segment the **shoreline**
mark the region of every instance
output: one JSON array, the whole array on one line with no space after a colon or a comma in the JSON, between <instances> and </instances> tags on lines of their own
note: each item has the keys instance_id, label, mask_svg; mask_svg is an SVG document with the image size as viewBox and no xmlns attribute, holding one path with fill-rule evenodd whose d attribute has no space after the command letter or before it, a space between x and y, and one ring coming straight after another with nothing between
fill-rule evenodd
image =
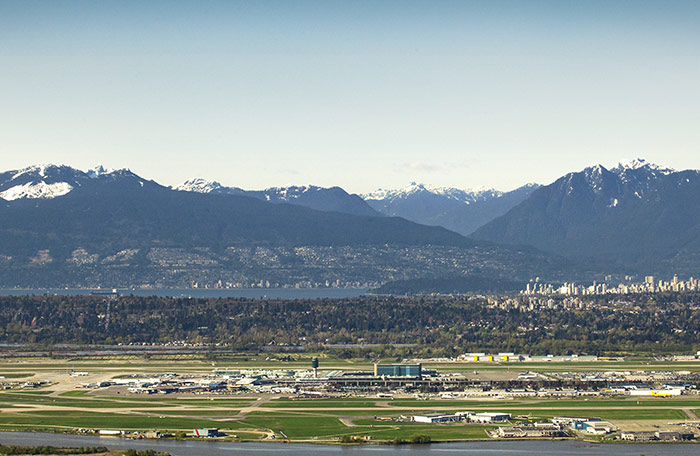
<instances>
[{"instance_id":1,"label":"shoreline","mask_svg":"<svg viewBox=\"0 0 700 456\"><path fill-rule=\"evenodd\" d=\"M370 446L393 447L425 447L464 443L481 443L492 442L496 443L517 442L578 442L596 445L639 445L643 444L664 445L700 445L700 440L688 441L648 441L642 442L617 439L596 440L584 437L534 438L482 438L442 440L423 443L413 443L406 441L395 443L391 440L375 441L340 442L336 440L306 440L272 439L261 440L230 438L198 438L194 437L186 438L170 437L163 438L135 437L110 435L101 435L96 433L62 432L49 428L37 428L13 429L0 427L0 433L27 433L51 435L62 435L87 438L107 439L109 441L148 442L173 442L230 443L261 444L302 445L349 447L366 447Z\"/></svg>"}]
</instances>

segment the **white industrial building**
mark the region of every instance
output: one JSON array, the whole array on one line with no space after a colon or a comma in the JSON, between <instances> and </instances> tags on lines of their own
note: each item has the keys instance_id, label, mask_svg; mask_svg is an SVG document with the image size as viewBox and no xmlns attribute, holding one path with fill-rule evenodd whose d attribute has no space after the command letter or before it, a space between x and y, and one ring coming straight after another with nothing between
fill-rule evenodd
<instances>
[{"instance_id":1,"label":"white industrial building","mask_svg":"<svg viewBox=\"0 0 700 456\"><path fill-rule=\"evenodd\" d=\"M498 412L487 412L483 413L477 413L468 417L473 422L485 423L502 422L507 421L511 419L511 414Z\"/></svg>"},{"instance_id":2,"label":"white industrial building","mask_svg":"<svg viewBox=\"0 0 700 456\"><path fill-rule=\"evenodd\" d=\"M459 416L455 414L435 414L433 415L418 415L412 416L412 421L416 422L427 423L439 423L452 422L460 420Z\"/></svg>"}]
</instances>

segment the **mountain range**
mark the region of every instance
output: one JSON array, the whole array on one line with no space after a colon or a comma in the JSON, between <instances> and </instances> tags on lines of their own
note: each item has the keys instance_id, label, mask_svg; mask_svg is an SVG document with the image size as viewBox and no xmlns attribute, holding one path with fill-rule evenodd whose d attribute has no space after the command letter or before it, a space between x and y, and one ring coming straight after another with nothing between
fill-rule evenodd
<instances>
[{"instance_id":1,"label":"mountain range","mask_svg":"<svg viewBox=\"0 0 700 456\"><path fill-rule=\"evenodd\" d=\"M608 273L693 274L700 268L700 171L676 171L639 160L609 168L598 165L567 174L547 186L528 185L507 193L494 190L469 191L415 184L400 190L381 190L364 195L353 195L338 187L307 186L246 190L196 178L172 189L127 170L109 170L99 167L85 172L66 166L44 165L0 173L0 286L194 286L246 286L271 283L281 286L351 286L401 283L413 291L417 283L448 279L439 289L454 289L452 282L470 287L479 281L494 289L538 276L564 280L582 280Z\"/></svg>"},{"instance_id":2,"label":"mountain range","mask_svg":"<svg viewBox=\"0 0 700 456\"><path fill-rule=\"evenodd\" d=\"M696 273L700 262L700 172L695 170L677 171L665 168L638 159L609 169L599 165L565 175L551 184L535 190L529 197L506 213L479 228L471 238L512 245L527 245L552 253L574 258L594 258L623 269L662 273L680 272L686 274Z\"/></svg>"},{"instance_id":3,"label":"mountain range","mask_svg":"<svg viewBox=\"0 0 700 456\"><path fill-rule=\"evenodd\" d=\"M370 193L360 195L350 194L339 187L326 188L315 186L274 187L263 190L246 190L236 187L230 187L201 178L193 178L176 187L175 190L214 194L222 194L248 196L274 203L286 203L299 205L322 211L335 211L358 215L400 217L423 225L440 226L463 235L468 235L486 223L505 213L529 196L539 185L529 184L509 192L488 189L473 191L447 187L436 187L413 183L401 189L389 190L380 189Z\"/></svg>"},{"instance_id":4,"label":"mountain range","mask_svg":"<svg viewBox=\"0 0 700 456\"><path fill-rule=\"evenodd\" d=\"M508 192L504 192L492 189L470 191L446 187L435 187L414 183L404 188L396 190L379 190L361 196L372 208L385 215L402 217L408 220L427 225L444 227L466 236L488 222L503 214L527 198L539 185L529 184Z\"/></svg>"},{"instance_id":5,"label":"mountain range","mask_svg":"<svg viewBox=\"0 0 700 456\"><path fill-rule=\"evenodd\" d=\"M419 277L462 276L477 272L491 277L510 276L528 278L535 270L560 268L552 258L533 249L502 247L469 239L442 227L421 225L402 218L379 215L358 197L336 188L300 187L248 193L193 181L189 187L169 188L139 176L126 169L81 171L67 166L47 165L0 173L0 286L194 286L248 286L261 283L285 286L351 285L376 284ZM320 211L303 205L328 208Z\"/></svg>"},{"instance_id":6,"label":"mountain range","mask_svg":"<svg viewBox=\"0 0 700 456\"><path fill-rule=\"evenodd\" d=\"M174 188L175 190L212 194L220 194L246 196L273 203L286 203L303 206L320 211L333 211L356 215L377 216L382 215L373 209L358 195L349 194L340 187L325 188L311 185L306 186L275 187L262 190L246 190L236 187L226 187L215 181L209 181L202 178L193 178Z\"/></svg>"},{"instance_id":7,"label":"mountain range","mask_svg":"<svg viewBox=\"0 0 700 456\"><path fill-rule=\"evenodd\" d=\"M292 204L271 204L256 197L224 193L201 193L175 190L142 178L128 170L85 172L64 166L41 166L0 174L0 196L5 202L0 207L0 227L4 233L0 240L0 248L7 252L13 252L28 242L34 246L36 239L59 250L71 245L68 239L84 238L85 246L100 250L120 237L128 245L139 242L141 238L162 244L194 245L210 247L246 243L264 243L280 245L336 245L402 243L406 244L471 245L475 242L440 227L427 227L396 217L353 215L344 212L315 210Z\"/></svg>"}]
</instances>

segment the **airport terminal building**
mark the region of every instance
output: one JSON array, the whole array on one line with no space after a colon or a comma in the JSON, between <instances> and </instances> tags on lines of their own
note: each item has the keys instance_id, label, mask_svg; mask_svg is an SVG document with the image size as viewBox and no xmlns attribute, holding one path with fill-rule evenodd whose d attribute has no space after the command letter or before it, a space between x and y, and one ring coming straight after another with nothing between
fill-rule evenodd
<instances>
[{"instance_id":1,"label":"airport terminal building","mask_svg":"<svg viewBox=\"0 0 700 456\"><path fill-rule=\"evenodd\" d=\"M422 364L374 364L374 377L413 377L420 378L422 375Z\"/></svg>"}]
</instances>

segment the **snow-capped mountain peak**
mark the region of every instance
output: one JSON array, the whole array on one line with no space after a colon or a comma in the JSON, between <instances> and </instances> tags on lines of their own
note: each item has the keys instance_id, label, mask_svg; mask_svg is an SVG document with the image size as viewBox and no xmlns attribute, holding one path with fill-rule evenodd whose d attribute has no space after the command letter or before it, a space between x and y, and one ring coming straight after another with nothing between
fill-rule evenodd
<instances>
[{"instance_id":1,"label":"snow-capped mountain peak","mask_svg":"<svg viewBox=\"0 0 700 456\"><path fill-rule=\"evenodd\" d=\"M620 174L628 171L642 169L646 169L655 173L660 173L665 175L673 173L675 171L673 169L667 168L651 163L646 160L642 158L637 158L630 160L622 160L617 164L618 165L610 170L616 173Z\"/></svg>"},{"instance_id":2,"label":"snow-capped mountain peak","mask_svg":"<svg viewBox=\"0 0 700 456\"><path fill-rule=\"evenodd\" d=\"M47 176L47 170L57 169L64 167L64 165L44 164L34 165L18 170L14 171L12 178L14 180L24 175L36 175L39 177L43 178Z\"/></svg>"},{"instance_id":3,"label":"snow-capped mountain peak","mask_svg":"<svg viewBox=\"0 0 700 456\"><path fill-rule=\"evenodd\" d=\"M399 198L403 198L417 193L429 191L426 185L412 182L409 185L398 189L384 189L380 188L372 192L360 195L364 200L381 200Z\"/></svg>"},{"instance_id":4,"label":"snow-capped mountain peak","mask_svg":"<svg viewBox=\"0 0 700 456\"><path fill-rule=\"evenodd\" d=\"M218 182L199 178L193 178L174 188L174 190L181 191L250 197L272 203L287 203L304 206L317 210L343 212L358 215L365 215L376 216L380 215L356 195L351 195L338 187L325 188L313 185L274 187L267 188L263 190L246 190L236 187L230 187L222 185Z\"/></svg>"},{"instance_id":5,"label":"snow-capped mountain peak","mask_svg":"<svg viewBox=\"0 0 700 456\"><path fill-rule=\"evenodd\" d=\"M185 191L201 193L211 193L225 188L219 182L215 181L210 181L206 179L200 178L192 178L187 180L182 184L174 188L175 190L180 191Z\"/></svg>"},{"instance_id":6,"label":"snow-capped mountain peak","mask_svg":"<svg viewBox=\"0 0 700 456\"><path fill-rule=\"evenodd\" d=\"M373 209L388 216L396 216L427 225L439 225L467 236L480 226L503 214L522 201L539 186L535 184L529 184L509 192L504 192L490 188L481 188L474 190L466 190L450 187L432 186L413 182L408 186L394 190L381 189L361 196Z\"/></svg>"},{"instance_id":7,"label":"snow-capped mountain peak","mask_svg":"<svg viewBox=\"0 0 700 456\"><path fill-rule=\"evenodd\" d=\"M96 178L100 176L110 174L116 171L113 169L106 168L102 165L98 165L93 168L86 171L86 174L91 178Z\"/></svg>"},{"instance_id":8,"label":"snow-capped mountain peak","mask_svg":"<svg viewBox=\"0 0 700 456\"><path fill-rule=\"evenodd\" d=\"M216 181L212 181L201 178L193 178L172 189L179 191L185 191L201 193L218 193L223 194L246 195L269 201L283 202L296 200L302 196L317 192L332 190L312 185L276 187L270 187L263 190L244 190L237 187L231 187L225 186Z\"/></svg>"},{"instance_id":9,"label":"snow-capped mountain peak","mask_svg":"<svg viewBox=\"0 0 700 456\"><path fill-rule=\"evenodd\" d=\"M651 165L644 159L640 158L636 158L631 160L622 160L618 163L617 167L621 169L637 169L646 166Z\"/></svg>"},{"instance_id":10,"label":"snow-capped mountain peak","mask_svg":"<svg viewBox=\"0 0 700 456\"><path fill-rule=\"evenodd\" d=\"M15 180L23 176L30 176L43 179L51 178L56 174L60 172L64 173L83 174L87 175L88 177L95 178L103 175L107 175L119 172L130 173L130 170L126 168L118 169L118 170L107 168L101 165L98 165L91 169L84 171L65 165L47 164L41 164L37 165L32 165L25 168L14 171L11 179Z\"/></svg>"},{"instance_id":11,"label":"snow-capped mountain peak","mask_svg":"<svg viewBox=\"0 0 700 456\"><path fill-rule=\"evenodd\" d=\"M433 186L415 182L411 182L408 186L398 189L380 189L360 196L366 200L385 200L406 199L421 194L438 196L468 204L483 199L501 196L503 192L493 189L487 188L483 188L476 190L466 190L450 187Z\"/></svg>"},{"instance_id":12,"label":"snow-capped mountain peak","mask_svg":"<svg viewBox=\"0 0 700 456\"><path fill-rule=\"evenodd\" d=\"M269 195L276 195L277 199L284 200L292 198L298 198L302 194L314 191L322 190L321 188L313 185L305 185L301 186L272 187L271 187L261 191Z\"/></svg>"},{"instance_id":13,"label":"snow-capped mountain peak","mask_svg":"<svg viewBox=\"0 0 700 456\"><path fill-rule=\"evenodd\" d=\"M26 199L51 199L67 195L76 188L82 187L94 179L107 177L111 182L127 178L136 178L143 184L140 178L127 169L114 170L105 168L101 165L87 171L83 171L66 165L42 164L30 166L22 169L0 173L0 198L7 201Z\"/></svg>"}]
</instances>

